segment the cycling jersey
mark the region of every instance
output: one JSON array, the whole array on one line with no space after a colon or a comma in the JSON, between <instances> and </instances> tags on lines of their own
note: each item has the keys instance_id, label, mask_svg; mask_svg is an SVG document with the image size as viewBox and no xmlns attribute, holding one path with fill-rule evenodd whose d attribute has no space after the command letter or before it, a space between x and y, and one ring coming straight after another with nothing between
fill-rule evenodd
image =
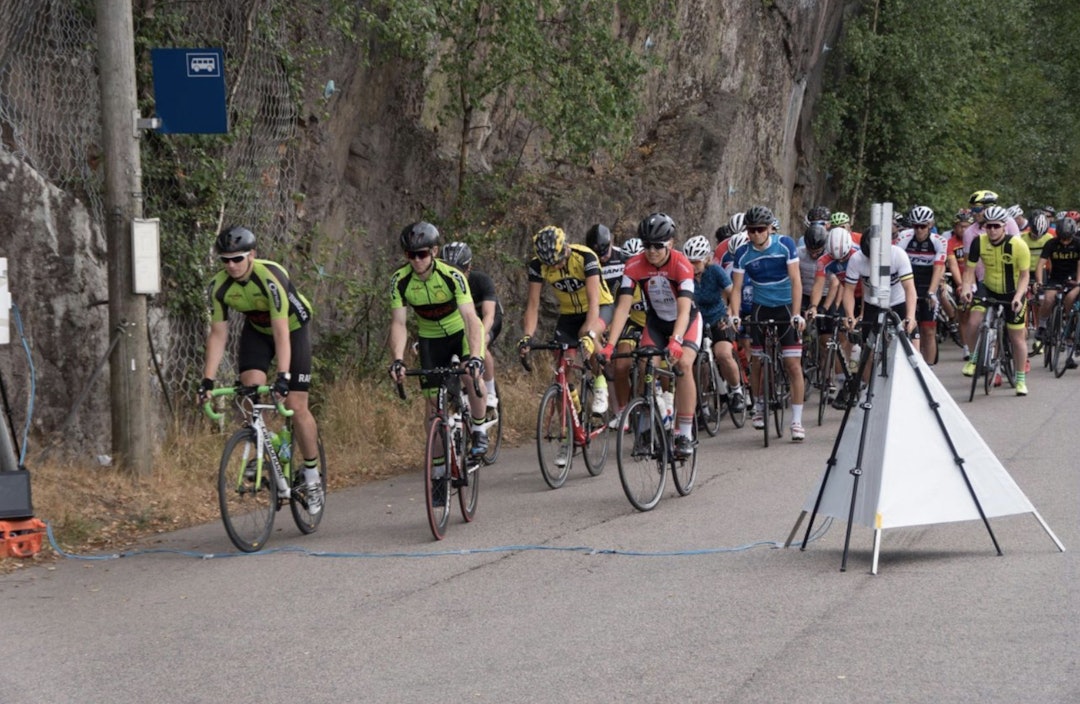
<instances>
[{"instance_id":1,"label":"cycling jersey","mask_svg":"<svg viewBox=\"0 0 1080 704\"><path fill-rule=\"evenodd\" d=\"M788 273L788 264L799 262L795 241L786 235L772 234L763 250L758 250L750 243L742 245L734 254L734 273L744 273L744 280L750 280L754 287L754 304L770 307L784 306L792 304L791 280Z\"/></svg>"},{"instance_id":2,"label":"cycling jersey","mask_svg":"<svg viewBox=\"0 0 1080 704\"><path fill-rule=\"evenodd\" d=\"M683 253L670 249L667 261L659 267L652 265L645 257L643 253L632 257L626 265L620 290L620 295L632 295L638 284L642 289L642 297L647 313L647 319L656 318L669 322L675 321L677 314L677 299L683 297L689 298L693 302L695 291L695 284L693 267ZM691 317L698 311L692 304Z\"/></svg>"},{"instance_id":3,"label":"cycling jersey","mask_svg":"<svg viewBox=\"0 0 1080 704\"><path fill-rule=\"evenodd\" d=\"M469 288L476 308L477 315L482 319L482 303L488 301L495 302L495 311L491 329L486 331L492 341L496 338L501 330L504 313L502 305L497 295L494 283L490 276L485 273L471 269L468 275Z\"/></svg>"},{"instance_id":4,"label":"cycling jersey","mask_svg":"<svg viewBox=\"0 0 1080 704\"><path fill-rule=\"evenodd\" d=\"M294 331L311 321L312 309L308 300L298 293L284 268L273 261L255 259L249 277L242 281L233 279L223 270L218 272L211 281L208 292L211 306L211 322L221 322L227 320L229 308L245 315L248 322L259 332L272 336L271 320L288 318L290 332Z\"/></svg>"},{"instance_id":5,"label":"cycling jersey","mask_svg":"<svg viewBox=\"0 0 1080 704\"><path fill-rule=\"evenodd\" d=\"M954 235L947 240L947 255L953 255L957 262L961 275L962 275L966 267L966 251L963 236L958 237ZM960 282L953 282L958 284Z\"/></svg>"},{"instance_id":6,"label":"cycling jersey","mask_svg":"<svg viewBox=\"0 0 1080 704\"><path fill-rule=\"evenodd\" d=\"M1050 262L1050 269L1046 280L1052 283L1059 284L1071 279L1076 279L1078 262L1080 262L1080 238L1074 237L1067 243L1060 239L1053 239L1041 249L1041 258ZM1032 271L1037 267L1033 266Z\"/></svg>"},{"instance_id":7,"label":"cycling jersey","mask_svg":"<svg viewBox=\"0 0 1080 704\"><path fill-rule=\"evenodd\" d=\"M545 266L538 258L533 258L528 264L528 282L533 283L550 282L557 298L559 314L586 314L588 310L588 302L586 290L586 278L594 276L599 279L600 287L599 306L611 304L615 301L602 277L599 259L591 249L584 245L570 244L570 255L562 267Z\"/></svg>"},{"instance_id":8,"label":"cycling jersey","mask_svg":"<svg viewBox=\"0 0 1080 704\"><path fill-rule=\"evenodd\" d=\"M1015 293L1022 272L1030 270L1030 253L1027 246L1019 236L1006 236L996 245L991 242L989 236L984 233L973 240L968 253L968 264L975 264L982 262L985 268L982 282L988 291L1001 295L1010 295Z\"/></svg>"},{"instance_id":9,"label":"cycling jersey","mask_svg":"<svg viewBox=\"0 0 1080 704\"><path fill-rule=\"evenodd\" d=\"M628 256L620 249L612 246L607 262L601 262L601 276L610 291L613 295L618 289Z\"/></svg>"},{"instance_id":10,"label":"cycling jersey","mask_svg":"<svg viewBox=\"0 0 1080 704\"><path fill-rule=\"evenodd\" d=\"M749 314L753 305L753 285L748 277L744 277L740 300L740 306L741 310L736 313L740 316L744 316ZM730 276L734 268L734 252L728 249L723 255L720 263L722 267Z\"/></svg>"},{"instance_id":11,"label":"cycling jersey","mask_svg":"<svg viewBox=\"0 0 1080 704\"><path fill-rule=\"evenodd\" d=\"M474 303L468 283L462 272L440 259L434 259L433 269L425 280L421 280L415 273L411 265L407 264L395 271L392 277L390 310L411 306L417 314L418 325L417 331L420 338L433 338L448 337L465 329L465 323L459 309L461 305Z\"/></svg>"},{"instance_id":12,"label":"cycling jersey","mask_svg":"<svg viewBox=\"0 0 1080 704\"><path fill-rule=\"evenodd\" d=\"M708 263L695 285L694 299L701 312L704 322L710 326L719 321L727 318L727 309L723 296L724 292L732 287L731 279L721 266L714 263Z\"/></svg>"},{"instance_id":13,"label":"cycling jersey","mask_svg":"<svg viewBox=\"0 0 1080 704\"><path fill-rule=\"evenodd\" d=\"M798 250L800 273L802 288L802 296L810 296L814 284L814 280L818 262L824 254L819 254L818 259L814 259L810 254L805 245L799 245ZM823 298L827 295L828 289L828 283L827 280L823 292Z\"/></svg>"},{"instance_id":14,"label":"cycling jersey","mask_svg":"<svg viewBox=\"0 0 1080 704\"><path fill-rule=\"evenodd\" d=\"M1033 238L1030 228L1025 228L1020 235L1024 242L1028 247L1030 253L1031 265L1030 271L1034 272L1038 266L1044 249L1051 241L1056 241L1054 236L1049 232L1038 238ZM1072 240L1076 241L1075 236Z\"/></svg>"},{"instance_id":15,"label":"cycling jersey","mask_svg":"<svg viewBox=\"0 0 1080 704\"><path fill-rule=\"evenodd\" d=\"M890 245L890 284L889 307L896 306L906 301L906 296L901 282L913 278L912 266L907 254L896 245ZM849 258L845 276L845 284L853 286L862 281L864 292L870 290L870 259L859 248Z\"/></svg>"},{"instance_id":16,"label":"cycling jersey","mask_svg":"<svg viewBox=\"0 0 1080 704\"><path fill-rule=\"evenodd\" d=\"M934 271L934 267L944 267L947 254L947 243L939 235L931 234L923 241L919 241L912 230L911 233L902 237L896 245L908 255L913 272L916 291L919 296L924 296L928 294Z\"/></svg>"}]
</instances>

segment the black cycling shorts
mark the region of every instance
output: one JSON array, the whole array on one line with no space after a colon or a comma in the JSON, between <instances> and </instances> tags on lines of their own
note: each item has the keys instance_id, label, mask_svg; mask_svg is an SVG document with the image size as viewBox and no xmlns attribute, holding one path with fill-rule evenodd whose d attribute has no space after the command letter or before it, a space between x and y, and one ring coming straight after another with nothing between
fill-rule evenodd
<instances>
[{"instance_id":1,"label":"black cycling shorts","mask_svg":"<svg viewBox=\"0 0 1080 704\"><path fill-rule=\"evenodd\" d=\"M252 370L259 370L266 374L275 355L274 336L257 331L250 323L244 322L239 341L238 366L240 373ZM311 382L312 358L309 326L305 325L290 333L291 362L289 372L291 376L289 387L290 391L308 392Z\"/></svg>"}]
</instances>

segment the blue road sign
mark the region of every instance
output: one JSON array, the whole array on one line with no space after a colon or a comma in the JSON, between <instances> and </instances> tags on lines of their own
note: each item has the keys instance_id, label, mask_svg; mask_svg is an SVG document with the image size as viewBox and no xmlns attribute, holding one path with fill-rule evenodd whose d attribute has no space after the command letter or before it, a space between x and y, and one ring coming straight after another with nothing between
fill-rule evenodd
<instances>
[{"instance_id":1,"label":"blue road sign","mask_svg":"<svg viewBox=\"0 0 1080 704\"><path fill-rule=\"evenodd\" d=\"M164 49L156 48L151 50L152 58L154 91L156 104L155 116L163 121L158 131L166 133L224 134L228 132L223 59L223 51L219 48L187 49Z\"/></svg>"}]
</instances>

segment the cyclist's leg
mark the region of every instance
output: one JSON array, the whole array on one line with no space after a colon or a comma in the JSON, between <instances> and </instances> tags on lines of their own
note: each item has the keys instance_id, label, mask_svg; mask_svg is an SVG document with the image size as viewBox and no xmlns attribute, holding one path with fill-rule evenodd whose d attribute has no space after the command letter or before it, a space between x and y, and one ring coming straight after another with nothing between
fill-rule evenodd
<instances>
[{"instance_id":1,"label":"cyclist's leg","mask_svg":"<svg viewBox=\"0 0 1080 704\"><path fill-rule=\"evenodd\" d=\"M1028 354L1027 347L1027 307L1029 303L1025 296L1021 309L1017 312L1013 312L1010 306L1006 308L1006 330L1011 344L1015 377L1018 394L1026 394L1026 363Z\"/></svg>"}]
</instances>

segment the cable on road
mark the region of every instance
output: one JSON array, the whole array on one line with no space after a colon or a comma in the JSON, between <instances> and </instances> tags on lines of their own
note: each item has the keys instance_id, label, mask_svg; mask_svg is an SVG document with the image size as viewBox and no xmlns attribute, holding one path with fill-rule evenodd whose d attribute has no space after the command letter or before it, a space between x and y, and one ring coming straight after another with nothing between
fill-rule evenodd
<instances>
[{"instance_id":1,"label":"cable on road","mask_svg":"<svg viewBox=\"0 0 1080 704\"><path fill-rule=\"evenodd\" d=\"M254 557L278 554L297 554L309 557L367 559L410 559L502 553L541 552L560 552L584 554L635 557L683 557L746 552L758 548L782 549L785 541L769 540L759 540L739 546L674 550L649 551L620 548L601 548L585 546L511 545L490 547L406 552L344 552L311 550L297 546L272 547L253 553L236 552L208 553L172 548L146 548L101 555L82 555L64 551L56 542L51 523L46 522L46 530L50 546L59 555L68 559L92 561L100 561L157 554L171 554L199 559ZM813 542L823 537L830 527L833 519L829 516L810 537L808 542ZM799 547L793 543L792 548Z\"/></svg>"}]
</instances>

